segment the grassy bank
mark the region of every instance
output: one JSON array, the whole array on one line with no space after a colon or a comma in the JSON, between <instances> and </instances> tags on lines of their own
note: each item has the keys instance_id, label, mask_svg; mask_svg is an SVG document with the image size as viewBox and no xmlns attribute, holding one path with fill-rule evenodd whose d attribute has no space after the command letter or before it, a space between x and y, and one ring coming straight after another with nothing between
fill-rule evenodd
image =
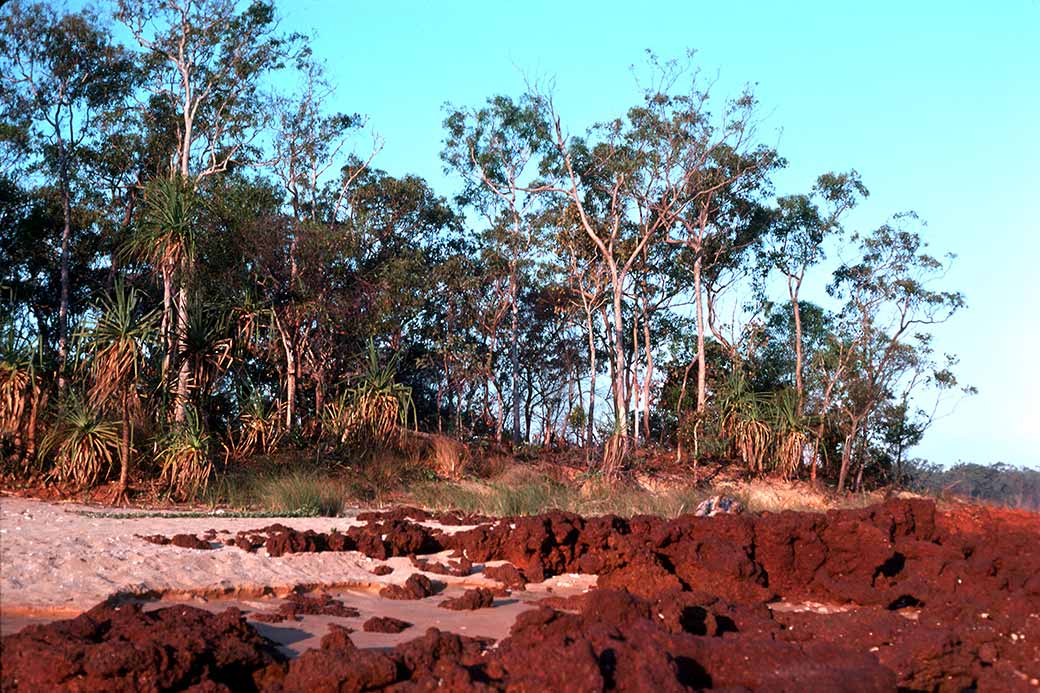
<instances>
[{"instance_id":1,"label":"grassy bank","mask_svg":"<svg viewBox=\"0 0 1040 693\"><path fill-rule=\"evenodd\" d=\"M570 481L548 471L517 464L504 468L488 478L469 477L457 480L440 479L420 470L404 475L392 474L378 462L361 468L337 468L320 470L305 466L270 466L249 472L217 477L208 490L204 502L210 508L224 507L231 511L293 515L339 515L349 508L410 504L434 510L455 510L494 516L532 515L558 509L585 515L614 514L627 517L642 514L672 517L691 512L705 499L720 494L736 498L751 512L822 511L839 507L858 507L882 500L878 493L839 497L808 485L766 480L744 481L732 479L696 484L688 480L656 485L652 489L633 481L609 485L594 475L581 475Z\"/></svg>"}]
</instances>

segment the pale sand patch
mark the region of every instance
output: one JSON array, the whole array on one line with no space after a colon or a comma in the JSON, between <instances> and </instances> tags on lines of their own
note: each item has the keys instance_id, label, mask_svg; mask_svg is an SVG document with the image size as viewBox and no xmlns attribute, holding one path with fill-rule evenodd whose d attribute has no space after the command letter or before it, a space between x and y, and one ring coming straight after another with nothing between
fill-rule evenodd
<instances>
[{"instance_id":1,"label":"pale sand patch","mask_svg":"<svg viewBox=\"0 0 1040 693\"><path fill-rule=\"evenodd\" d=\"M299 530L327 531L363 524L352 518L119 518L83 516L103 509L7 497L0 499L0 634L9 635L28 625L74 616L112 596L145 602L147 610L181 603L219 612L233 605L242 609L256 629L279 644L285 654L293 657L317 644L333 622L356 630L351 638L361 647L388 647L418 637L429 627L496 640L506 637L517 616L548 596L569 596L594 588L596 576L563 574L496 600L493 608L462 612L441 609L437 604L474 586L499 586L476 572L464 578L425 573L432 579L447 585L442 593L415 602L382 599L376 594L384 584L400 584L418 570L404 557L378 561L357 552L327 552L269 557L263 548L254 554L227 545L208 551L155 545L134 535L222 532L217 540L278 522ZM283 595L296 587L319 588L361 611L359 617L303 616L301 620L272 624L255 621L252 616L276 609ZM363 633L361 626L370 616L392 616L415 624L400 634ZM382 563L395 569L387 576L372 575L371 570ZM450 551L430 557L443 563ZM453 526L440 528L452 533L466 528Z\"/></svg>"},{"instance_id":2,"label":"pale sand patch","mask_svg":"<svg viewBox=\"0 0 1040 693\"><path fill-rule=\"evenodd\" d=\"M355 552L330 552L288 555L272 560L262 548L256 554L225 546L209 551L154 545L134 535L189 533L199 535L210 529L231 533L218 535L218 539L278 522L300 530L310 529L323 532L363 524L352 518L110 518L85 516L75 511L98 511L103 509L8 497L0 498L0 611L10 616L32 613L66 617L80 613L107 598L119 595L195 594L253 596L283 593L297 586L320 585L377 589L385 584L400 583L415 570L406 557L386 560L396 571L388 576L375 576L370 571L382 562ZM464 578L431 576L448 584L496 585L477 575ZM461 527L443 527L447 531L458 531Z\"/></svg>"}]
</instances>

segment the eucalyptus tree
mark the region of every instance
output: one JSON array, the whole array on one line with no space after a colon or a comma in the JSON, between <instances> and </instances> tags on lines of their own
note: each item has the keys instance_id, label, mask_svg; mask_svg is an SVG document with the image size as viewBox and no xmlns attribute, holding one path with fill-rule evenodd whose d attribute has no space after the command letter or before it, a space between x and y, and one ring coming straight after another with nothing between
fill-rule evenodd
<instances>
[{"instance_id":1,"label":"eucalyptus tree","mask_svg":"<svg viewBox=\"0 0 1040 693\"><path fill-rule=\"evenodd\" d=\"M567 295L579 330L584 331L587 354L588 378L588 403L582 412L585 429L584 434L587 462L590 449L594 443L598 371L597 322L608 298L607 290L608 279L604 265L597 261L597 251L588 240L577 222L573 206L567 205L552 214L552 226L555 230L554 244L557 252L560 273L566 277ZM583 399L579 383L579 404Z\"/></svg>"},{"instance_id":2,"label":"eucalyptus tree","mask_svg":"<svg viewBox=\"0 0 1040 693\"><path fill-rule=\"evenodd\" d=\"M366 169L381 146L377 139L367 160L361 162L348 148L351 137L366 123L358 114L326 113L326 104L334 92L321 65L306 54L298 61L297 68L302 82L297 94L276 101L277 128L273 143L274 151L273 171L286 192L291 213L291 223L284 225L286 238L273 241L279 246L284 246L287 268L279 293L285 299L272 303L271 314L285 360L285 425L291 431L297 424L297 391L315 321L314 313L321 308L306 300L307 288L303 287L299 258L301 244L314 241L306 237L328 233L326 226L338 224L347 205L350 188Z\"/></svg>"},{"instance_id":3,"label":"eucalyptus tree","mask_svg":"<svg viewBox=\"0 0 1040 693\"><path fill-rule=\"evenodd\" d=\"M452 235L459 222L453 210L422 179L414 176L395 177L352 158L326 186L331 195L320 194L314 220L299 221L291 215L272 215L252 221L254 229L245 240L253 280L261 290L260 301L271 329L282 376L281 389L287 400L298 389L313 389L315 416L323 411L329 387L357 366L356 356L364 350L369 337L394 353L407 349L422 331L428 304L440 298L428 293L441 238ZM336 203L338 192L351 176L342 205ZM301 399L293 410L306 406Z\"/></svg>"},{"instance_id":4,"label":"eucalyptus tree","mask_svg":"<svg viewBox=\"0 0 1040 693\"><path fill-rule=\"evenodd\" d=\"M661 64L651 55L651 79L644 88L642 101L622 117L592 129L589 141L567 137L551 98L542 97L538 102L549 124L556 155L546 168L555 175L545 189L565 196L574 207L578 223L598 252L609 278L612 312L609 338L613 372L612 387L618 430L608 446L607 458L612 464L625 455L630 442L625 428L632 392L625 384L625 297L632 292L630 284L636 266L646 261L649 247L664 242L685 248L693 257L693 288L698 317L698 412L706 407L705 322L701 281L706 247L715 234L727 232L727 201L742 194L750 196L780 160L771 149L752 146L754 99L746 93L724 104L721 116L712 117L708 89L702 89L694 72L676 62Z\"/></svg>"},{"instance_id":5,"label":"eucalyptus tree","mask_svg":"<svg viewBox=\"0 0 1040 693\"><path fill-rule=\"evenodd\" d=\"M856 171L839 174L829 173L820 175L809 195L792 195L779 198L769 244L764 251L767 263L781 272L786 282L792 313L794 330L792 335L795 353L794 372L798 414L803 413L805 402L802 314L799 296L807 271L825 258L825 243L828 237L840 231L840 220L843 214L856 205L859 199L870 195Z\"/></svg>"},{"instance_id":6,"label":"eucalyptus tree","mask_svg":"<svg viewBox=\"0 0 1040 693\"><path fill-rule=\"evenodd\" d=\"M100 112L124 98L133 83L133 65L127 52L112 41L108 29L94 10L84 9L75 13L61 13L50 3L26 3L15 0L0 16L0 80L4 82L5 103L17 105L30 128L24 143L39 145L41 168L55 180L61 201L62 225L59 255L60 273L60 296L57 327L58 388L65 387L64 367L68 348L70 297L70 258L74 220L73 209L76 192L72 186L77 168L82 164L81 146L93 135Z\"/></svg>"},{"instance_id":7,"label":"eucalyptus tree","mask_svg":"<svg viewBox=\"0 0 1040 693\"><path fill-rule=\"evenodd\" d=\"M632 222L633 199L628 192L638 183L642 172L639 149L633 149L627 141L624 122L619 120L597 126L590 132L591 141L566 135L552 98L540 97L538 101L545 120L550 123L555 156L546 162L544 169L552 178L542 189L565 197L567 205L572 208L578 226L595 248L597 259L605 267L611 316L604 317L611 371L611 388L615 421L614 432L605 446L603 467L608 476L613 475L629 452L630 442L627 427L631 391L627 386L624 366L626 331L624 316L626 290L632 269L644 256L643 251L659 231L658 224L639 225Z\"/></svg>"},{"instance_id":8,"label":"eucalyptus tree","mask_svg":"<svg viewBox=\"0 0 1040 693\"><path fill-rule=\"evenodd\" d=\"M493 390L496 402L494 433L496 440L502 441L507 406L503 378L499 377L500 362L498 346L501 334L501 326L510 310L515 314L519 308L515 288L519 284L515 263L502 242L502 228L493 228L477 235L476 241L478 254L473 265L475 281L464 295L470 297L465 306L470 317L468 321L480 341L482 379L484 390L484 416L491 418L489 390ZM519 393L518 367L520 360L517 344L512 344L510 386L514 413L518 411ZM519 442L518 418L514 418L513 443Z\"/></svg>"},{"instance_id":9,"label":"eucalyptus tree","mask_svg":"<svg viewBox=\"0 0 1040 693\"><path fill-rule=\"evenodd\" d=\"M514 442L520 442L520 400L519 395L520 357L518 345L520 335L518 298L521 291L522 265L530 261L535 245L530 217L536 209L538 185L534 178L540 153L546 142L545 124L532 97L526 95L515 101L505 96L494 96L480 109L456 109L449 106L449 114L445 120L447 135L442 157L448 166L462 175L465 182L459 202L474 206L484 217L491 228L504 230L500 238L509 267L510 351L512 383L512 434Z\"/></svg>"},{"instance_id":10,"label":"eucalyptus tree","mask_svg":"<svg viewBox=\"0 0 1040 693\"><path fill-rule=\"evenodd\" d=\"M962 293L932 289L931 284L945 274L946 266L942 261L926 253L924 240L905 226L917 218L913 215L902 215L863 238L854 237L860 244L860 259L837 268L828 292L845 301L841 316L842 327L850 357L850 364L841 383L840 407L843 414L843 446L837 490L844 490L859 437L880 405L892 396L901 381L919 382L913 375L931 369L929 328L948 319L965 304Z\"/></svg>"},{"instance_id":11,"label":"eucalyptus tree","mask_svg":"<svg viewBox=\"0 0 1040 693\"><path fill-rule=\"evenodd\" d=\"M731 341L724 338L715 321L717 298L728 283L723 272L741 267L745 252L764 228L758 217L755 199L767 185L767 175L782 162L773 150L765 147L750 147L745 141L754 103L746 94L732 106L734 120L717 127L708 125L707 142L703 140L690 151L683 197L678 205L662 208L659 213L669 216L670 226L667 242L682 248L686 252L678 258L689 262L697 331L697 413L704 413L707 403L707 356L704 339L709 331L726 346L732 357L735 348Z\"/></svg>"}]
</instances>

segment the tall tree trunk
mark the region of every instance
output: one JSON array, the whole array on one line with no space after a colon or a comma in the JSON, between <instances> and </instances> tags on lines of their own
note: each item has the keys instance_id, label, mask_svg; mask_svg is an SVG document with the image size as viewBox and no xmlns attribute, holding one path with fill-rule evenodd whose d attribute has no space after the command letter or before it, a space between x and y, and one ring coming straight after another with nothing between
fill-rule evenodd
<instances>
[{"instance_id":1,"label":"tall tree trunk","mask_svg":"<svg viewBox=\"0 0 1040 693\"><path fill-rule=\"evenodd\" d=\"M697 358L698 369L697 378L697 413L702 414L706 409L706 366L705 343L705 330L703 300L701 280L701 272L702 262L698 248L698 255L693 267L697 328L697 347L698 351Z\"/></svg>"},{"instance_id":2,"label":"tall tree trunk","mask_svg":"<svg viewBox=\"0 0 1040 693\"><path fill-rule=\"evenodd\" d=\"M622 306L623 297L620 285L615 284L613 303L614 323L612 327L614 334L614 342L613 346L615 363L613 380L615 407L617 418L616 431L627 439L627 426L628 404L626 393L624 365L625 361L624 346L624 336Z\"/></svg>"},{"instance_id":3,"label":"tall tree trunk","mask_svg":"<svg viewBox=\"0 0 1040 693\"><path fill-rule=\"evenodd\" d=\"M324 409L324 404L326 393L326 378L324 366L319 366L315 374L315 416L319 422L322 420Z\"/></svg>"},{"instance_id":4,"label":"tall tree trunk","mask_svg":"<svg viewBox=\"0 0 1040 693\"><path fill-rule=\"evenodd\" d=\"M589 394L589 400L586 425L586 434L585 445L587 449L587 455L593 444L594 436L594 425L597 377L597 362L594 336L593 317L591 310L586 312L588 337L588 344L590 359Z\"/></svg>"},{"instance_id":5,"label":"tall tree trunk","mask_svg":"<svg viewBox=\"0 0 1040 693\"><path fill-rule=\"evenodd\" d=\"M651 345L650 325L649 316L645 316L643 324L645 351L646 369L642 392L644 409L643 412L644 436L648 442L650 438L650 407L649 405L651 380L654 372L654 363Z\"/></svg>"},{"instance_id":6,"label":"tall tree trunk","mask_svg":"<svg viewBox=\"0 0 1040 693\"><path fill-rule=\"evenodd\" d=\"M129 397L125 392L122 404L122 411L120 453L120 475L118 485L118 490L116 496L116 500L125 497L128 483L128 474L130 463L131 425L129 411Z\"/></svg>"},{"instance_id":7,"label":"tall tree trunk","mask_svg":"<svg viewBox=\"0 0 1040 693\"><path fill-rule=\"evenodd\" d=\"M504 424L505 410L504 411L505 404L503 395L500 385L495 381L494 386L496 402L495 438L498 443L501 443L503 439Z\"/></svg>"},{"instance_id":8,"label":"tall tree trunk","mask_svg":"<svg viewBox=\"0 0 1040 693\"><path fill-rule=\"evenodd\" d=\"M842 453L842 457L837 490L838 493L842 493L845 489L849 471L853 456L853 450L859 430L859 424L860 420L857 418L850 419L850 428L848 433L845 438Z\"/></svg>"},{"instance_id":9,"label":"tall tree trunk","mask_svg":"<svg viewBox=\"0 0 1040 693\"><path fill-rule=\"evenodd\" d=\"M533 378L531 378L529 372L526 387L526 396L524 404L525 435L524 439L526 443L531 443L533 408L533 399L534 395L533 386Z\"/></svg>"},{"instance_id":10,"label":"tall tree trunk","mask_svg":"<svg viewBox=\"0 0 1040 693\"><path fill-rule=\"evenodd\" d=\"M630 353L631 375L627 390L630 398L634 396L634 402L632 408L633 417L632 426L632 444L634 448L638 448L640 444L640 403L639 354L640 350L639 343L639 319L633 315L632 326L632 348Z\"/></svg>"},{"instance_id":11,"label":"tall tree trunk","mask_svg":"<svg viewBox=\"0 0 1040 693\"><path fill-rule=\"evenodd\" d=\"M161 375L165 385L168 378L173 357L174 347L173 283L172 276L172 269L169 262L164 260L161 268L163 287L163 305L160 329L164 346Z\"/></svg>"},{"instance_id":12,"label":"tall tree trunk","mask_svg":"<svg viewBox=\"0 0 1040 693\"><path fill-rule=\"evenodd\" d=\"M800 313L800 306L798 297L801 280L796 280L792 277L788 277L789 290L792 306L795 331L795 382L797 398L796 415L801 416L804 409L803 359L803 351L802 328Z\"/></svg>"},{"instance_id":13,"label":"tall tree trunk","mask_svg":"<svg viewBox=\"0 0 1040 693\"><path fill-rule=\"evenodd\" d=\"M512 314L511 335L510 339L513 398L512 405L513 430L512 435L514 444L520 444L520 415L521 405L519 395L520 363L518 344L519 321L518 316L518 295L519 291L516 266L514 261L511 271L511 310Z\"/></svg>"},{"instance_id":14,"label":"tall tree trunk","mask_svg":"<svg viewBox=\"0 0 1040 693\"><path fill-rule=\"evenodd\" d=\"M851 452L852 444L851 436L846 436L844 440L837 490L838 493L843 493L852 456Z\"/></svg>"},{"instance_id":15,"label":"tall tree trunk","mask_svg":"<svg viewBox=\"0 0 1040 693\"><path fill-rule=\"evenodd\" d=\"M843 371L843 367L839 367L837 371L829 377L824 393L820 409L819 422L817 426L815 439L813 443L813 457L811 465L811 473L810 480L815 483L817 476L817 469L820 456L820 446L825 432L826 420L826 413L830 406L834 388Z\"/></svg>"},{"instance_id":16,"label":"tall tree trunk","mask_svg":"<svg viewBox=\"0 0 1040 693\"><path fill-rule=\"evenodd\" d=\"M677 442L676 457L676 462L681 464L683 451L682 444L682 438L678 429L681 423L682 409L686 394L689 373L693 366L698 361L694 358L686 367L684 371L684 376L681 384L680 393L676 407L676 421L677 431L676 438Z\"/></svg>"},{"instance_id":17,"label":"tall tree trunk","mask_svg":"<svg viewBox=\"0 0 1040 693\"><path fill-rule=\"evenodd\" d=\"M438 434L443 434L443 428L442 411L444 391L443 379L438 378L437 390L435 398L436 406L437 428Z\"/></svg>"},{"instance_id":18,"label":"tall tree trunk","mask_svg":"<svg viewBox=\"0 0 1040 693\"><path fill-rule=\"evenodd\" d=\"M565 413L562 434L561 436L565 444L569 445L569 440L567 435L567 431L569 424L570 413L574 410L574 395L575 387L577 384L578 398L578 406L581 407L581 397L580 384L577 380L577 374L575 369L574 378L568 377L567 390L567 404L565 408Z\"/></svg>"},{"instance_id":19,"label":"tall tree trunk","mask_svg":"<svg viewBox=\"0 0 1040 693\"><path fill-rule=\"evenodd\" d=\"M292 431L296 420L297 376L297 360L290 345L286 350L287 361L286 380L286 406L285 423L287 431Z\"/></svg>"},{"instance_id":20,"label":"tall tree trunk","mask_svg":"<svg viewBox=\"0 0 1040 693\"><path fill-rule=\"evenodd\" d=\"M175 422L185 422L189 385L189 363L186 357L188 328L188 285L190 281L190 260L187 255L187 249L183 249L185 254L181 257L181 273L176 302L176 361L179 365L175 403ZM192 99L192 86L187 63L182 63L181 72L183 90L182 116L183 122L183 130L179 146L179 172L184 184L190 179L190 157L193 128Z\"/></svg>"},{"instance_id":21,"label":"tall tree trunk","mask_svg":"<svg viewBox=\"0 0 1040 693\"><path fill-rule=\"evenodd\" d=\"M627 427L628 399L625 387L625 375L624 331L622 319L623 279L615 275L613 283L613 303L614 323L609 329L613 330L612 359L612 382L616 420L615 431L605 444L602 466L605 475L610 482L615 478L629 452L629 440Z\"/></svg>"},{"instance_id":22,"label":"tall tree trunk","mask_svg":"<svg viewBox=\"0 0 1040 693\"><path fill-rule=\"evenodd\" d=\"M189 274L187 257L182 261L183 275L178 289L176 310L178 319L177 330L177 356L179 364L177 386L175 398L175 422L182 422L186 421L186 411L189 397L190 361L187 357L188 339L188 290Z\"/></svg>"},{"instance_id":23,"label":"tall tree trunk","mask_svg":"<svg viewBox=\"0 0 1040 693\"><path fill-rule=\"evenodd\" d=\"M63 216L63 225L60 255L60 300L58 322L58 390L63 392L65 385L65 378L64 374L67 355L68 331L68 319L70 295L70 280L69 263L71 232L71 199L68 154L61 133L61 127L56 127L59 161L59 175L61 191Z\"/></svg>"},{"instance_id":24,"label":"tall tree trunk","mask_svg":"<svg viewBox=\"0 0 1040 693\"><path fill-rule=\"evenodd\" d=\"M32 384L31 389L32 393L23 460L28 462L35 459L37 427L39 411L46 405L47 394L36 384Z\"/></svg>"}]
</instances>

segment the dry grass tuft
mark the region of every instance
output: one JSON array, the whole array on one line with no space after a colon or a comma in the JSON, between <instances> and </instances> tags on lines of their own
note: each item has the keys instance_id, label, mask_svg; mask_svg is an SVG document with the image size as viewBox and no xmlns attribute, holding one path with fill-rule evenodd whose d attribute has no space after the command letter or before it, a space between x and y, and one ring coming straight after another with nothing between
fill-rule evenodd
<instances>
[{"instance_id":1,"label":"dry grass tuft","mask_svg":"<svg viewBox=\"0 0 1040 693\"><path fill-rule=\"evenodd\" d=\"M469 451L464 444L448 436L403 430L401 442L402 452L411 459L422 464L439 476L451 479L459 479L466 469L470 459Z\"/></svg>"},{"instance_id":2,"label":"dry grass tuft","mask_svg":"<svg viewBox=\"0 0 1040 693\"><path fill-rule=\"evenodd\" d=\"M794 482L771 479L757 479L759 480L720 483L714 487L714 492L735 497L740 500L749 512L770 512L774 513L786 511L813 512L824 512L835 509L843 509L863 507L884 501L884 496L881 492L840 496L805 482Z\"/></svg>"}]
</instances>

